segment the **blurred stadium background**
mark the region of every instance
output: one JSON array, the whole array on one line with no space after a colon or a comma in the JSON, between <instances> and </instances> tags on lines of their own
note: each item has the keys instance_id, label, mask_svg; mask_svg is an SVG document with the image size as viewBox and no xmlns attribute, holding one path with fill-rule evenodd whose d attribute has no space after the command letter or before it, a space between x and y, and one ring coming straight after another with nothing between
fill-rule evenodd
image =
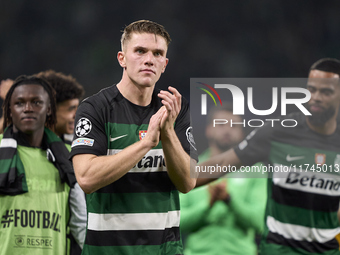
<instances>
[{"instance_id":1,"label":"blurred stadium background","mask_svg":"<svg viewBox=\"0 0 340 255\"><path fill-rule=\"evenodd\" d=\"M249 0L237 1L163 1L147 0L143 1L81 0L38 1L32 0L0 0L0 79L14 78L22 74L31 74L48 69L52 69L73 75L86 88L86 96L92 95L101 89L119 81L122 72L115 57L120 48L119 40L124 26L138 19L149 19L164 25L169 32L172 38L168 54L170 61L166 72L158 83L158 87L165 88L169 85L177 87L184 96L189 98L189 89L190 77L305 77L311 64L318 59L324 57L340 58L340 1L331 0L325 1L299 1L267 0L253 1Z\"/></svg>"}]
</instances>

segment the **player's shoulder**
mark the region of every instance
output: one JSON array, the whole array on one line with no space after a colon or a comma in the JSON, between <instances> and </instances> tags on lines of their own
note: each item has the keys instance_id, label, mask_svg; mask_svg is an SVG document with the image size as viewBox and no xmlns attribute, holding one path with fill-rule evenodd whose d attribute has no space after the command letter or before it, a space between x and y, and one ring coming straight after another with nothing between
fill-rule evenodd
<instances>
[{"instance_id":1,"label":"player's shoulder","mask_svg":"<svg viewBox=\"0 0 340 255\"><path fill-rule=\"evenodd\" d=\"M90 106L98 110L104 108L102 107L107 107L111 105L114 101L119 100L119 99L121 95L118 90L116 86L116 84L113 85L102 89L98 92L95 94L84 99L81 103L79 107L82 108L87 108Z\"/></svg>"},{"instance_id":2,"label":"player's shoulder","mask_svg":"<svg viewBox=\"0 0 340 255\"><path fill-rule=\"evenodd\" d=\"M105 104L109 103L120 95L120 94L117 88L116 84L112 85L112 86L101 89L100 91L93 95L86 98L82 101L82 103L95 104Z\"/></svg>"}]
</instances>

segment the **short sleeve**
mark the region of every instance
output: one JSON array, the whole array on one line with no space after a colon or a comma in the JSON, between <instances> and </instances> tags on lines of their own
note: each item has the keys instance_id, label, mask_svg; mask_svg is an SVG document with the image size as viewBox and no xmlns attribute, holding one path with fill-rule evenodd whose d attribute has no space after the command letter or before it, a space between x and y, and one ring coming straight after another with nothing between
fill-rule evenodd
<instances>
[{"instance_id":1,"label":"short sleeve","mask_svg":"<svg viewBox=\"0 0 340 255\"><path fill-rule=\"evenodd\" d=\"M182 98L182 101L181 110L176 120L175 127L175 131L182 145L184 150L194 159L198 162L198 156L195 142L193 134L193 129L191 125L191 120L190 113L189 104L185 98Z\"/></svg>"},{"instance_id":2,"label":"short sleeve","mask_svg":"<svg viewBox=\"0 0 340 255\"><path fill-rule=\"evenodd\" d=\"M71 151L70 158L77 154L93 154L98 156L101 155L106 155L108 146L107 136L105 130L105 116L103 106L102 109L99 105L95 105L87 100L82 102L77 111L75 121L75 127L72 145L71 146Z\"/></svg>"}]
</instances>

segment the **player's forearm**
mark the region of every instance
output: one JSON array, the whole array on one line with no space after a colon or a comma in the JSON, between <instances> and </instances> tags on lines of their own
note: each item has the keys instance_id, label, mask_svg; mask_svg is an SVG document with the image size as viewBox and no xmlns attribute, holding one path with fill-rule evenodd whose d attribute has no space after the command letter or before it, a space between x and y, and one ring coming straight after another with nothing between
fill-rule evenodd
<instances>
[{"instance_id":1,"label":"player's forearm","mask_svg":"<svg viewBox=\"0 0 340 255\"><path fill-rule=\"evenodd\" d=\"M194 168L196 164L195 160L191 159L189 155L185 152L174 130L169 130L166 132L162 132L161 137L164 154L168 173L170 178L178 190L183 193L187 193L196 186L196 178L191 176L190 175L190 169L193 169L192 173L194 173Z\"/></svg>"},{"instance_id":2,"label":"player's forearm","mask_svg":"<svg viewBox=\"0 0 340 255\"><path fill-rule=\"evenodd\" d=\"M129 170L133 168L153 146L145 141L142 140L124 149L115 155L105 156L98 156L90 154L80 154L73 157L73 164L78 183L85 193L91 193L116 181L126 174Z\"/></svg>"}]
</instances>

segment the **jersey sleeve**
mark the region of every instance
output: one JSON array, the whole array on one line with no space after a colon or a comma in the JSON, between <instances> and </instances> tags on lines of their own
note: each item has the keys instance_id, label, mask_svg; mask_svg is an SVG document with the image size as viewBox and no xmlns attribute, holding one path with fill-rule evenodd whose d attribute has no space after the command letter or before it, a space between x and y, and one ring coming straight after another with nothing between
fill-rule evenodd
<instances>
[{"instance_id":1,"label":"jersey sleeve","mask_svg":"<svg viewBox=\"0 0 340 255\"><path fill-rule=\"evenodd\" d=\"M87 219L86 208L86 204L85 195L83 191L80 187L78 183L75 184L75 185L70 191L69 203L70 207L70 218L69 225L71 233L74 238L80 247L82 250L83 248L85 239L86 231L86 223Z\"/></svg>"},{"instance_id":2,"label":"jersey sleeve","mask_svg":"<svg viewBox=\"0 0 340 255\"><path fill-rule=\"evenodd\" d=\"M105 130L105 119L102 107L94 104L86 100L82 102L78 108L76 115L75 122L74 138L72 143L71 148L70 158L77 154L93 154L98 156L107 154L107 149L108 145L107 136Z\"/></svg>"},{"instance_id":3,"label":"jersey sleeve","mask_svg":"<svg viewBox=\"0 0 340 255\"><path fill-rule=\"evenodd\" d=\"M252 165L260 161L267 162L268 160L270 149L270 143L271 135L273 131L273 127L270 126L270 124L265 124L264 126L253 130L241 143L234 147L235 152L241 161L245 165Z\"/></svg>"},{"instance_id":4,"label":"jersey sleeve","mask_svg":"<svg viewBox=\"0 0 340 255\"><path fill-rule=\"evenodd\" d=\"M193 134L193 129L191 125L191 119L190 115L189 104L185 98L182 98L182 101L181 110L176 120L175 125L175 131L182 145L184 150L194 159L198 162L198 156Z\"/></svg>"}]
</instances>

